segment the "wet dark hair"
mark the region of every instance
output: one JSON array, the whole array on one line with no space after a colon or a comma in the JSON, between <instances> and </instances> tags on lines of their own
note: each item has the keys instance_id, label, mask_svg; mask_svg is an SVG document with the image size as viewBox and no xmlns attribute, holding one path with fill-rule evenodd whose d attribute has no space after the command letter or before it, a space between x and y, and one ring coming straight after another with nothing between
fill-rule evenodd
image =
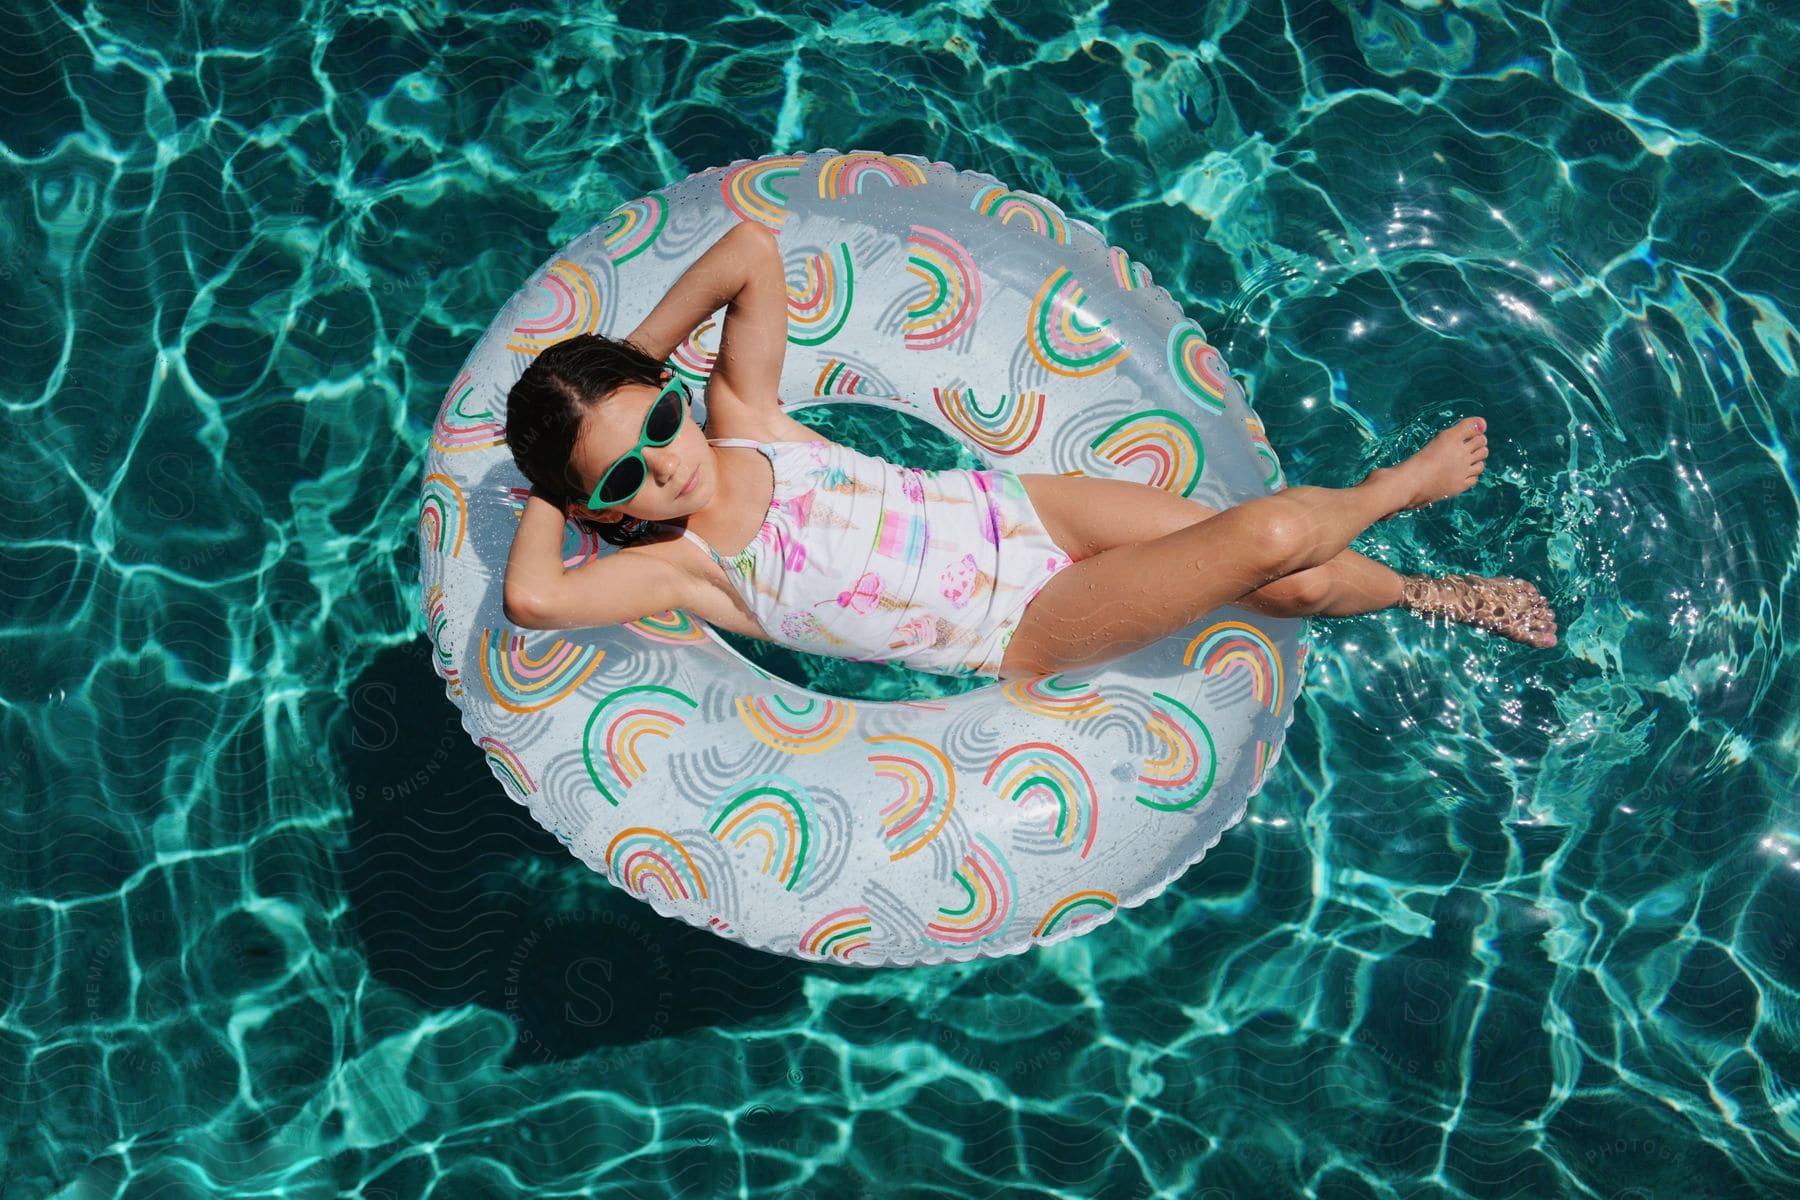
<instances>
[{"instance_id":1,"label":"wet dark hair","mask_svg":"<svg viewBox=\"0 0 1800 1200\"><path fill-rule=\"evenodd\" d=\"M548 499L567 510L570 503L585 503L588 497L574 473L570 462L583 418L624 384L660 385L666 367L631 341L588 333L558 342L541 351L508 392L504 436L517 469ZM652 523L621 515L618 521L594 521L603 539L614 545L626 545L651 531Z\"/></svg>"}]
</instances>

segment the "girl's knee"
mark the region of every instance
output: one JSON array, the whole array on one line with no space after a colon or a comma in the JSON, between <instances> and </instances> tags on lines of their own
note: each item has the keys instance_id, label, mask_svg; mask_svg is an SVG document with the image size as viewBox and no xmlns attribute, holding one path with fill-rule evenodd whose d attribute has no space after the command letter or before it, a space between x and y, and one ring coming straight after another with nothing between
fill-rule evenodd
<instances>
[{"instance_id":1,"label":"girl's knee","mask_svg":"<svg viewBox=\"0 0 1800 1200\"><path fill-rule=\"evenodd\" d=\"M1269 580L1287 576L1303 568L1312 539L1305 524L1310 514L1305 506L1294 502L1282 492L1244 503L1232 511L1239 514L1239 519L1255 522L1254 537L1248 538L1243 551Z\"/></svg>"},{"instance_id":2,"label":"girl's knee","mask_svg":"<svg viewBox=\"0 0 1800 1200\"><path fill-rule=\"evenodd\" d=\"M1295 572L1273 581L1257 591L1254 595L1268 606L1262 609L1271 615L1290 616L1307 616L1322 611L1330 597L1332 589L1329 566L1318 566Z\"/></svg>"}]
</instances>

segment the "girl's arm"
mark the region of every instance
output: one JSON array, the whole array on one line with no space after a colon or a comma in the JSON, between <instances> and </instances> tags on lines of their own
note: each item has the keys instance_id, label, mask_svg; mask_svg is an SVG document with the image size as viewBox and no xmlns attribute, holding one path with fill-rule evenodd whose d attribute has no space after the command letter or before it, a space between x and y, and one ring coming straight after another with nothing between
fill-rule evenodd
<instances>
[{"instance_id":1,"label":"girl's arm","mask_svg":"<svg viewBox=\"0 0 1800 1200\"><path fill-rule=\"evenodd\" d=\"M681 342L723 305L737 306L747 286L760 282L766 285L771 256L775 261L774 273L783 293L781 344L785 348L785 287L776 235L763 225L744 220L725 233L690 266L627 338L658 362L666 360Z\"/></svg>"},{"instance_id":2,"label":"girl's arm","mask_svg":"<svg viewBox=\"0 0 1800 1200\"><path fill-rule=\"evenodd\" d=\"M560 555L567 521L563 509L543 497L534 485L529 494L510 549L503 587L503 610L508 620L519 625L531 619L538 599L551 593L565 574Z\"/></svg>"},{"instance_id":3,"label":"girl's arm","mask_svg":"<svg viewBox=\"0 0 1800 1200\"><path fill-rule=\"evenodd\" d=\"M561 629L618 624L674 609L692 610L707 586L666 558L653 556L647 549L628 546L567 572L559 563L565 522L563 512L532 489L510 552L503 590L503 610L507 621L520 628ZM570 505L573 512L587 511L577 502Z\"/></svg>"}]
</instances>

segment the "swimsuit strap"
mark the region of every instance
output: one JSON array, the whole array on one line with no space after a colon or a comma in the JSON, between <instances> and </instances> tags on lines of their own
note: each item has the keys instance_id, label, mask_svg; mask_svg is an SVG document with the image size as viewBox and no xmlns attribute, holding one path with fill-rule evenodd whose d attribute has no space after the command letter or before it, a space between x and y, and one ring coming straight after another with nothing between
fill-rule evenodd
<instances>
[{"instance_id":1,"label":"swimsuit strap","mask_svg":"<svg viewBox=\"0 0 1800 1200\"><path fill-rule=\"evenodd\" d=\"M718 553L699 535L688 529L683 528L683 535L694 542L707 552L712 559L722 565L724 561Z\"/></svg>"},{"instance_id":2,"label":"swimsuit strap","mask_svg":"<svg viewBox=\"0 0 1800 1200\"><path fill-rule=\"evenodd\" d=\"M763 452L774 463L774 444L743 438L708 438L708 444L717 446L754 448ZM726 560L721 556L699 535L684 527L683 535L706 551L713 560L724 567Z\"/></svg>"}]
</instances>

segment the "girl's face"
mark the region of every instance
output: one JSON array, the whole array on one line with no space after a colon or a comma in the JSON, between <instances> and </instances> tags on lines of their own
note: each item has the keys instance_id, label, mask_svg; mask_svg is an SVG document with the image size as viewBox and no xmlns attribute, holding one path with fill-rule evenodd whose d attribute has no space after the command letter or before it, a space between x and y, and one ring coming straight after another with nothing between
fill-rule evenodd
<instances>
[{"instance_id":1,"label":"girl's face","mask_svg":"<svg viewBox=\"0 0 1800 1200\"><path fill-rule=\"evenodd\" d=\"M704 508L713 488L712 453L700 428L685 411L676 437L664 446L644 445L641 451L648 474L638 492L624 503L592 511L605 516L623 515L643 520L673 521ZM625 383L585 416L570 459L573 473L581 483L582 493L570 504L570 515L587 516L585 501L606 471L632 450L643 434L645 418L659 393L660 387ZM679 494L691 483L686 495Z\"/></svg>"}]
</instances>

